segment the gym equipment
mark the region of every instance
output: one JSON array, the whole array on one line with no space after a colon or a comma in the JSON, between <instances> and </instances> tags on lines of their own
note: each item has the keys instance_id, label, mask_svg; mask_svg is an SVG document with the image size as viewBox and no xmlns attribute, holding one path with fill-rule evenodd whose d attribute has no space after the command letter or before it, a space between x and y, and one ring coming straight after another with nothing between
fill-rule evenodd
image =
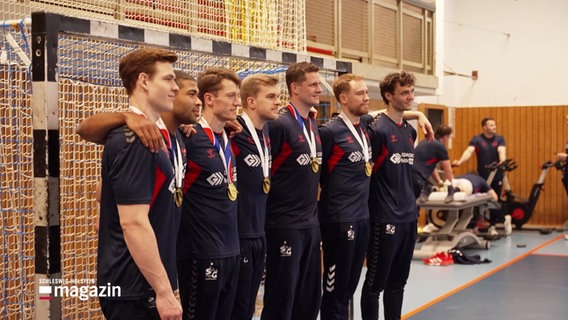
<instances>
[{"instance_id":1,"label":"gym equipment","mask_svg":"<svg viewBox=\"0 0 568 320\"><path fill-rule=\"evenodd\" d=\"M519 197L512 192L506 173L503 177L503 181L504 197L501 198L501 204L503 215L511 215L512 221L516 229L521 229L522 225L526 223L530 219L543 188L545 178L550 168L554 167L560 170L561 166L559 161L554 162L546 161L541 167L541 173L536 183L533 185L528 199L524 199ZM499 166L500 170L511 171L517 167L513 159L508 159Z\"/></svg>"},{"instance_id":2,"label":"gym equipment","mask_svg":"<svg viewBox=\"0 0 568 320\"><path fill-rule=\"evenodd\" d=\"M415 249L413 259L420 260L431 256L436 253L449 250L453 248L467 248L490 249L490 242L479 237L473 233L471 229L468 229L468 225L474 214L474 209L485 211L491 198L489 195L482 193L468 196L462 201L455 201L447 203L442 200L431 200L417 203L420 207L430 211L434 211L439 210L447 213L443 227L438 231L429 234L419 249Z\"/></svg>"},{"instance_id":3,"label":"gym equipment","mask_svg":"<svg viewBox=\"0 0 568 320\"><path fill-rule=\"evenodd\" d=\"M501 164L494 162L488 165L488 168L491 169L490 173L487 179L487 183L489 186L498 172L504 173L508 167L509 171L515 170L517 166L513 159L508 159ZM436 227L441 228L445 223L447 216L448 212L445 210L426 210L427 221L435 225ZM477 228L477 224L478 225L482 224L482 219L489 220L488 214L490 212L486 210L485 214L481 214L475 209L474 217L468 226L470 228ZM498 209L497 204L490 204L490 209ZM499 238L495 236L487 237L490 240L495 240Z\"/></svg>"}]
</instances>

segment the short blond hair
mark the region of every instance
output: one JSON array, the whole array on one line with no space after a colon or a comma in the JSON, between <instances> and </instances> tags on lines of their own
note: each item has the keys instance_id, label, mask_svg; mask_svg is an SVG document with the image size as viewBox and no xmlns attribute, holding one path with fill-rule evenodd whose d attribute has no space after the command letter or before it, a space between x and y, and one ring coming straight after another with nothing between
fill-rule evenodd
<instances>
[{"instance_id":1,"label":"short blond hair","mask_svg":"<svg viewBox=\"0 0 568 320\"><path fill-rule=\"evenodd\" d=\"M242 82L240 91L241 95L241 103L243 108L247 108L248 106L247 98L251 97L255 97L259 92L261 86L275 86L279 83L278 78L272 75L264 74L254 74L245 78Z\"/></svg>"}]
</instances>

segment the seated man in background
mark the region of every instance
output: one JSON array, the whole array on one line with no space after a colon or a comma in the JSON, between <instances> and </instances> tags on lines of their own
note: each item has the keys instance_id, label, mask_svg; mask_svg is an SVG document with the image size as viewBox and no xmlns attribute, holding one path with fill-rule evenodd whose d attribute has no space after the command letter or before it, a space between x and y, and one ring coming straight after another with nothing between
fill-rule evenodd
<instances>
[{"instance_id":1,"label":"seated man in background","mask_svg":"<svg viewBox=\"0 0 568 320\"><path fill-rule=\"evenodd\" d=\"M451 164L446 146L454 130L449 126L443 124L436 127L434 139L425 138L416 146L415 151L414 163L412 169L414 192L416 198L421 202L427 201L429 195L433 189L433 181L437 187L442 187L444 180L440 178L436 168L438 163L443 170L445 180L453 181L453 174ZM438 230L436 226L428 220L422 231L429 233ZM451 202L451 194L454 189L450 189L450 193L448 198Z\"/></svg>"},{"instance_id":2,"label":"seated man in background","mask_svg":"<svg viewBox=\"0 0 568 320\"><path fill-rule=\"evenodd\" d=\"M436 127L434 140L424 139L416 146L415 153L414 164L412 168L413 177L414 193L418 199L422 192L426 200L432 185L431 181L432 179L439 188L443 185L443 181L436 170L436 166L439 164L443 171L445 180L453 181L453 173L446 145L450 138L453 131L451 127L446 125L440 125Z\"/></svg>"}]
</instances>

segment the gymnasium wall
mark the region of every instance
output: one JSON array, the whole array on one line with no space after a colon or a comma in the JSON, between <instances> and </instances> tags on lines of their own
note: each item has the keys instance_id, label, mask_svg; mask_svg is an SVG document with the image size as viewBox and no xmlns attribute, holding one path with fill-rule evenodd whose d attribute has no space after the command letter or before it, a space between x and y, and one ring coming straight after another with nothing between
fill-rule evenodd
<instances>
[{"instance_id":1,"label":"gymnasium wall","mask_svg":"<svg viewBox=\"0 0 568 320\"><path fill-rule=\"evenodd\" d=\"M562 105L568 104L568 92L565 88L565 76L568 72L565 41L558 40L566 38L568 1L561 0L528 1L510 0L436 0L436 59L439 70L435 75L440 79L438 89L435 96L430 97L429 102L455 107L474 106L517 106ZM468 75L476 69L479 76L477 80L462 76L443 75L445 71Z\"/></svg>"},{"instance_id":2,"label":"gymnasium wall","mask_svg":"<svg viewBox=\"0 0 568 320\"><path fill-rule=\"evenodd\" d=\"M496 121L498 134L503 135L507 144L507 158L514 158L519 167L508 174L512 191L523 198L528 199L532 186L538 179L541 171L540 166L547 160L555 161L555 153L563 151L568 138L568 128L565 123L565 118L568 113L568 105L558 106L493 107L478 107L454 108L454 118L451 124L454 129L454 135L449 152L451 160L458 159L467 146L470 139L475 135L481 133L481 120L485 117L493 117ZM525 226L561 226L568 218L568 199L561 182L561 172L552 167L546 177L543 191L531 218ZM454 169L454 174L461 174L475 169L476 165L475 154L469 161Z\"/></svg>"}]
</instances>

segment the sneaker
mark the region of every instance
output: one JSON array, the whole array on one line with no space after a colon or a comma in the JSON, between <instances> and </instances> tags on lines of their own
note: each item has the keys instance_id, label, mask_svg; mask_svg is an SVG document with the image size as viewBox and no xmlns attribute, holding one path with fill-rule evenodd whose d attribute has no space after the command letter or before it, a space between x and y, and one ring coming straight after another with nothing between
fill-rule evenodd
<instances>
[{"instance_id":1,"label":"sneaker","mask_svg":"<svg viewBox=\"0 0 568 320\"><path fill-rule=\"evenodd\" d=\"M428 265L439 266L445 266L450 265L454 263L453 256L445 251L443 251L423 260L424 263Z\"/></svg>"},{"instance_id":2,"label":"sneaker","mask_svg":"<svg viewBox=\"0 0 568 320\"><path fill-rule=\"evenodd\" d=\"M427 233L431 233L439 230L438 226L437 228L433 223L428 223L427 225L422 228L422 232Z\"/></svg>"},{"instance_id":3,"label":"sneaker","mask_svg":"<svg viewBox=\"0 0 568 320\"><path fill-rule=\"evenodd\" d=\"M441 264L442 261L441 256L442 252L440 252L428 258L423 259L423 262L427 265L432 265L436 266Z\"/></svg>"},{"instance_id":4,"label":"sneaker","mask_svg":"<svg viewBox=\"0 0 568 320\"><path fill-rule=\"evenodd\" d=\"M453 255L446 252L443 252L441 266L445 266L449 265L454 264L454 262Z\"/></svg>"},{"instance_id":5,"label":"sneaker","mask_svg":"<svg viewBox=\"0 0 568 320\"><path fill-rule=\"evenodd\" d=\"M490 226L488 230L488 235L493 236L497 236L498 234L497 230L496 230L495 226Z\"/></svg>"},{"instance_id":6,"label":"sneaker","mask_svg":"<svg viewBox=\"0 0 568 320\"><path fill-rule=\"evenodd\" d=\"M510 235L512 232L512 226L511 221L512 219L510 215L505 215L505 219L504 224L505 233L506 235Z\"/></svg>"}]
</instances>

